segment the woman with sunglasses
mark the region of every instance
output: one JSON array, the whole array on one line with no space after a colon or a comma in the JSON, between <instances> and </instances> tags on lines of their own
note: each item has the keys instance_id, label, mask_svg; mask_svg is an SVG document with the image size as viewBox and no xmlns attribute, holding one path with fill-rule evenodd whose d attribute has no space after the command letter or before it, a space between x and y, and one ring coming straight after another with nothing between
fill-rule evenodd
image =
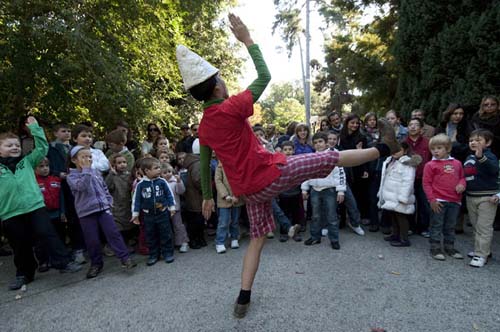
<instances>
[{"instance_id":1,"label":"woman with sunglasses","mask_svg":"<svg viewBox=\"0 0 500 332\"><path fill-rule=\"evenodd\" d=\"M156 139L161 135L161 131L157 125L153 123L149 123L147 127L147 135L146 139L142 142L141 149L141 155L144 156L151 153L151 151L153 148L153 144Z\"/></svg>"}]
</instances>

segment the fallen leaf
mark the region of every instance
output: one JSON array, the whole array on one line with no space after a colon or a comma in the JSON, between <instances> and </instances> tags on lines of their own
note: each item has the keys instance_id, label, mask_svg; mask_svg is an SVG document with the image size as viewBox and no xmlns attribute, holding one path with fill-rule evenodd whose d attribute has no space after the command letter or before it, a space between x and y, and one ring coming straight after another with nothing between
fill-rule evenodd
<instances>
[{"instance_id":1,"label":"fallen leaf","mask_svg":"<svg viewBox=\"0 0 500 332\"><path fill-rule=\"evenodd\" d=\"M477 324L475 323L473 323L473 327L474 331L479 331L479 328Z\"/></svg>"},{"instance_id":2,"label":"fallen leaf","mask_svg":"<svg viewBox=\"0 0 500 332\"><path fill-rule=\"evenodd\" d=\"M18 293L15 297L16 300L18 300L22 298L23 297L19 294Z\"/></svg>"},{"instance_id":3,"label":"fallen leaf","mask_svg":"<svg viewBox=\"0 0 500 332\"><path fill-rule=\"evenodd\" d=\"M305 272L301 271L297 271L294 273L299 274L305 274Z\"/></svg>"},{"instance_id":4,"label":"fallen leaf","mask_svg":"<svg viewBox=\"0 0 500 332\"><path fill-rule=\"evenodd\" d=\"M378 259L383 260L384 258L384 256L382 255L378 255Z\"/></svg>"},{"instance_id":5,"label":"fallen leaf","mask_svg":"<svg viewBox=\"0 0 500 332\"><path fill-rule=\"evenodd\" d=\"M26 292L27 288L27 286L26 285L22 285L21 289L19 289L23 292Z\"/></svg>"},{"instance_id":6,"label":"fallen leaf","mask_svg":"<svg viewBox=\"0 0 500 332\"><path fill-rule=\"evenodd\" d=\"M396 271L391 271L390 273L394 275L399 275L397 276L401 275L401 273Z\"/></svg>"},{"instance_id":7,"label":"fallen leaf","mask_svg":"<svg viewBox=\"0 0 500 332\"><path fill-rule=\"evenodd\" d=\"M371 328L371 332L386 332L386 330L382 328Z\"/></svg>"}]
</instances>

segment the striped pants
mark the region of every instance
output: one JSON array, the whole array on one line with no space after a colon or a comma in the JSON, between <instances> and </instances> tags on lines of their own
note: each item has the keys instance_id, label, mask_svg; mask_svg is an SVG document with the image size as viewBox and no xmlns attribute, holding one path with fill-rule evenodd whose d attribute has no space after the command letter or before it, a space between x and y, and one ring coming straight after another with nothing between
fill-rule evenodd
<instances>
[{"instance_id":1,"label":"striped pants","mask_svg":"<svg viewBox=\"0 0 500 332\"><path fill-rule=\"evenodd\" d=\"M337 163L340 155L337 151L328 150L323 152L302 154L288 157L286 165L277 165L281 171L281 175L273 182L268 186L260 191L246 196L246 205L250 226L250 238L256 238L261 237L275 229L275 224L273 218L271 200L282 192L298 186L303 182L310 179L326 177L333 169Z\"/></svg>"}]
</instances>

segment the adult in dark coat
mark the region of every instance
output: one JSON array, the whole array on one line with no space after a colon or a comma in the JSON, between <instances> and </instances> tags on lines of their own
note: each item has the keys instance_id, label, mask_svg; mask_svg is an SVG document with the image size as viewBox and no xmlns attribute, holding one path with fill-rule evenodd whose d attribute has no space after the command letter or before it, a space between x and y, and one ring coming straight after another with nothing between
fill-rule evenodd
<instances>
[{"instance_id":1,"label":"adult in dark coat","mask_svg":"<svg viewBox=\"0 0 500 332\"><path fill-rule=\"evenodd\" d=\"M499 101L497 97L493 96L487 96L482 99L479 111L473 115L470 121L472 129L478 129L480 128L489 130L493 133L494 137L491 147L492 152L498 157L500 157L500 110Z\"/></svg>"},{"instance_id":2,"label":"adult in dark coat","mask_svg":"<svg viewBox=\"0 0 500 332\"><path fill-rule=\"evenodd\" d=\"M451 103L443 113L442 116L442 120L436 128L436 134L446 134L452 140L452 145L451 156L463 163L470 152L469 147L469 136L471 131L471 127L465 115L465 108L461 105L457 103Z\"/></svg>"}]
</instances>

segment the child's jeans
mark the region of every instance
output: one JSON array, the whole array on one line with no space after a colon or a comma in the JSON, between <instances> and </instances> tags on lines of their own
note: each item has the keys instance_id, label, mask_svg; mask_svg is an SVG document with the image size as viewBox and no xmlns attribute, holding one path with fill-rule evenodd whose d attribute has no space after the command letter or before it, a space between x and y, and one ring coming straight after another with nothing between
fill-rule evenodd
<instances>
[{"instance_id":1,"label":"child's jeans","mask_svg":"<svg viewBox=\"0 0 500 332\"><path fill-rule=\"evenodd\" d=\"M239 238L239 219L240 215L241 207L233 207L231 208L219 208L218 211L219 216L218 219L218 224L216 234L216 245L224 245L224 244L229 232L231 239L236 240Z\"/></svg>"},{"instance_id":2,"label":"child's jeans","mask_svg":"<svg viewBox=\"0 0 500 332\"><path fill-rule=\"evenodd\" d=\"M348 217L349 215L349 222L351 226L356 227L360 226L361 218L361 217L355 197L352 192L349 186L350 185L346 185L346 190L344 194L344 198L343 207L347 212ZM341 208L341 212L344 216L344 212Z\"/></svg>"},{"instance_id":3,"label":"child's jeans","mask_svg":"<svg viewBox=\"0 0 500 332\"><path fill-rule=\"evenodd\" d=\"M474 236L474 251L476 256L486 257L490 254L492 237L493 237L493 226L497 205L489 202L490 196L471 196L467 195L466 199L470 222L472 223Z\"/></svg>"},{"instance_id":4,"label":"child's jeans","mask_svg":"<svg viewBox=\"0 0 500 332\"><path fill-rule=\"evenodd\" d=\"M291 226L291 222L290 221L283 210L282 209L275 198L273 198L272 203L273 216L275 220L276 221L277 221L280 227L280 234L287 234Z\"/></svg>"},{"instance_id":5,"label":"child's jeans","mask_svg":"<svg viewBox=\"0 0 500 332\"><path fill-rule=\"evenodd\" d=\"M455 240L455 228L460 211L460 206L458 203L450 202L441 202L442 206L441 213L431 212L431 220L429 229L430 233L430 243L431 249L436 249L441 248L441 238L443 238L444 247L449 249L453 248Z\"/></svg>"},{"instance_id":6,"label":"child's jeans","mask_svg":"<svg viewBox=\"0 0 500 332\"><path fill-rule=\"evenodd\" d=\"M80 222L91 263L92 266L103 266L103 261L101 243L99 236L99 227L105 235L108 244L116 255L122 262L127 260L129 257L128 251L121 234L118 230L110 210L98 212L80 218Z\"/></svg>"},{"instance_id":7,"label":"child's jeans","mask_svg":"<svg viewBox=\"0 0 500 332\"><path fill-rule=\"evenodd\" d=\"M422 179L416 179L414 183L414 193L416 201L416 208L415 217L412 221L411 229L415 232L420 233L424 232L429 231L429 223L431 211L430 206L425 193L423 189Z\"/></svg>"},{"instance_id":8,"label":"child's jeans","mask_svg":"<svg viewBox=\"0 0 500 332\"><path fill-rule=\"evenodd\" d=\"M172 227L171 227L169 211L167 210L159 214L144 214L144 221L146 240L149 251L149 256L152 257L158 258L160 253L164 259L171 258L174 256L174 249L172 235Z\"/></svg>"},{"instance_id":9,"label":"child's jeans","mask_svg":"<svg viewBox=\"0 0 500 332\"><path fill-rule=\"evenodd\" d=\"M312 189L310 194L312 209L312 220L310 228L311 238L318 240L321 238L321 218L323 214L326 218L328 232L328 236L331 242L339 242L339 221L337 213L337 194L335 188L328 188L318 191Z\"/></svg>"}]
</instances>

